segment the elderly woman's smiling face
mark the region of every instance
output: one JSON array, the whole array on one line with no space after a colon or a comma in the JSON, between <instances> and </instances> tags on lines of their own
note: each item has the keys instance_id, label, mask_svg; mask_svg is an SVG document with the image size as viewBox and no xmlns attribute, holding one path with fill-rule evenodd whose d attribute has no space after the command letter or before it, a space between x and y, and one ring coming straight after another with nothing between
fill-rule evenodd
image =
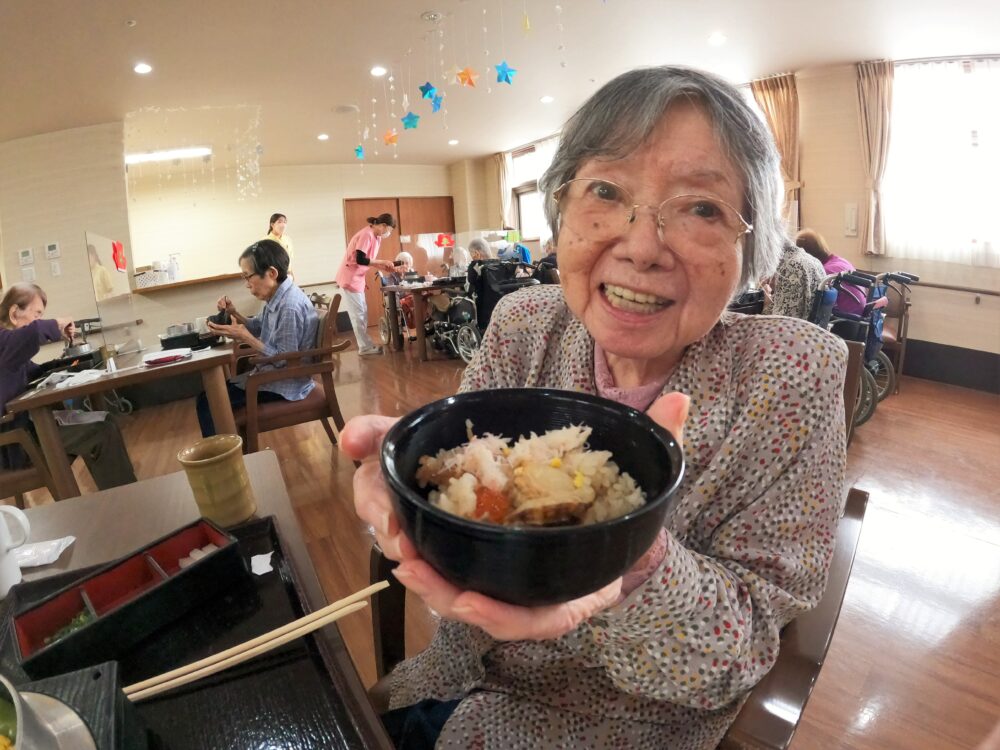
<instances>
[{"instance_id":1,"label":"elderly woman's smiling face","mask_svg":"<svg viewBox=\"0 0 1000 750\"><path fill-rule=\"evenodd\" d=\"M685 347L703 337L716 323L735 290L740 276L742 224L735 232L720 232L720 242L704 243L704 236L693 238L684 230L685 220L666 208L660 211L666 222L658 232L655 209L640 208L633 224L626 224L627 213L622 212L622 232L611 239L594 238L596 224L576 223L576 232L563 215L558 240L561 280L568 305L607 354L618 382L616 363L625 360L649 376L667 373L681 357ZM574 177L606 180L628 190L632 203L655 207L675 196L695 194L726 203L738 211L742 206L745 189L741 173L726 155L707 116L699 106L684 102L671 105L647 140L625 158L613 160L596 158L583 163ZM711 220L711 202L686 206L683 216L695 216L697 221Z\"/></svg>"}]
</instances>

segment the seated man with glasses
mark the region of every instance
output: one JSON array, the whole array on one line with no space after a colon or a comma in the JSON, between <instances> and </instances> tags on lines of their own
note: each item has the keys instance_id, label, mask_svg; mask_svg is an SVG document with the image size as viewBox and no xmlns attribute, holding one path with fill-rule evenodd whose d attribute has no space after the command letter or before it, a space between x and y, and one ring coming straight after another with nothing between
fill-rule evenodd
<instances>
[{"instance_id":1,"label":"seated man with glasses","mask_svg":"<svg viewBox=\"0 0 1000 750\"><path fill-rule=\"evenodd\" d=\"M224 335L249 346L262 356L272 356L282 353L315 348L319 316L308 298L288 275L289 255L278 242L264 239L248 247L239 258L242 275L251 294L265 303L260 315L246 317L238 312L229 298L225 296L217 300L218 309L227 311L233 323L224 325L208 322L211 333ZM281 400L297 401L304 399L316 385L310 377L298 377L263 384L258 392L257 403ZM227 382L231 404L235 407L246 405L245 381L249 374L264 369L281 368L283 362L258 367ZM197 412L202 435L206 437L216 434L206 395L203 391L197 399Z\"/></svg>"}]
</instances>

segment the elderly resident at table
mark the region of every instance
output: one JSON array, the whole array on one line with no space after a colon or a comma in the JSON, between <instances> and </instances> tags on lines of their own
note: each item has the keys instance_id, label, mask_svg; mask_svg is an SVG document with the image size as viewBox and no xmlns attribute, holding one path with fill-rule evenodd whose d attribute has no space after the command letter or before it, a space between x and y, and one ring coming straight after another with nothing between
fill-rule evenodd
<instances>
[{"instance_id":1,"label":"elderly resident at table","mask_svg":"<svg viewBox=\"0 0 1000 750\"><path fill-rule=\"evenodd\" d=\"M4 412L7 403L26 390L27 383L42 372L42 368L30 360L39 352L41 344L58 341L61 337L71 341L76 329L72 318L42 319L47 303L47 295L38 285L18 282L9 288L0 303L0 413ZM82 457L98 488L106 489L137 481L134 470L118 426L107 412L82 412L75 410L60 410L55 413L60 438L68 455ZM16 446L0 447L0 466L8 470L26 466L27 458ZM10 424L14 427L31 427L27 414L23 412Z\"/></svg>"},{"instance_id":2,"label":"elderly resident at table","mask_svg":"<svg viewBox=\"0 0 1000 750\"><path fill-rule=\"evenodd\" d=\"M829 248L823 236L811 229L803 229L796 235L795 244L821 263L827 275L856 271L855 267L847 260L830 252ZM861 287L847 283L841 284L835 307L837 311L860 316L863 313L867 298L866 293Z\"/></svg>"},{"instance_id":3,"label":"elderly resident at table","mask_svg":"<svg viewBox=\"0 0 1000 750\"><path fill-rule=\"evenodd\" d=\"M385 286L398 286L403 283L405 276L414 270L414 261L410 252L402 251L395 257L393 270L383 274ZM397 292L397 303L404 317L411 341L415 339L414 328L413 310L414 304L412 294Z\"/></svg>"},{"instance_id":4,"label":"elderly resident at table","mask_svg":"<svg viewBox=\"0 0 1000 750\"><path fill-rule=\"evenodd\" d=\"M777 315L808 320L811 314L814 296L827 274L819 261L791 242L787 240L783 246L777 269L773 275L761 285L765 298L763 313L769 315Z\"/></svg>"},{"instance_id":5,"label":"elderly resident at table","mask_svg":"<svg viewBox=\"0 0 1000 750\"><path fill-rule=\"evenodd\" d=\"M240 256L239 263L247 287L253 296L266 303L259 316L247 317L238 312L228 297L219 298L217 308L227 311L235 322L228 326L208 322L209 330L246 344L262 356L270 357L281 353L307 350L315 347L318 322L316 310L302 290L288 276L288 254L280 244L272 240L261 240L248 247ZM282 400L297 401L304 399L316 385L310 377L297 377L263 384L258 392L258 403ZM203 392L197 399L197 412L202 435L207 437L216 433L208 403L207 394ZM226 383L233 408L246 405L245 385L249 372L238 376ZM283 367L284 363L259 366L252 371Z\"/></svg>"},{"instance_id":6,"label":"elderly resident at table","mask_svg":"<svg viewBox=\"0 0 1000 750\"><path fill-rule=\"evenodd\" d=\"M489 260L497 257L495 253L487 241L481 238L474 238L469 243L468 251L472 260Z\"/></svg>"},{"instance_id":7,"label":"elderly resident at table","mask_svg":"<svg viewBox=\"0 0 1000 750\"><path fill-rule=\"evenodd\" d=\"M342 451L366 462L355 475L355 506L388 557L400 561L397 578L442 618L428 649L398 666L381 686L390 698L386 723L400 737L428 717L443 746L514 747L606 747L696 749L715 748L747 693L774 664L782 626L817 604L824 590L836 524L844 496L845 441L842 393L846 354L843 342L803 320L725 313L727 303L751 281L772 274L783 239L779 161L771 135L737 89L713 76L684 68L659 67L626 72L600 89L566 124L556 156L540 183L559 254L562 285L535 285L502 298L461 390L543 386L593 393L636 407L684 439L687 468L674 508L656 543L624 578L571 603L534 609L517 607L455 588L434 572L400 531L374 456L392 419L373 415L353 419L342 434Z\"/></svg>"}]
</instances>

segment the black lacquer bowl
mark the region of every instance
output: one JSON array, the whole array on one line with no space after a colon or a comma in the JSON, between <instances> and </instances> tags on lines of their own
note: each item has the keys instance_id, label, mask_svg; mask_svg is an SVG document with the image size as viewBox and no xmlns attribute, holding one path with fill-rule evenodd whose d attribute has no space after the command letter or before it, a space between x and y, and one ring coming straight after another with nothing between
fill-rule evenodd
<instances>
[{"instance_id":1,"label":"black lacquer bowl","mask_svg":"<svg viewBox=\"0 0 1000 750\"><path fill-rule=\"evenodd\" d=\"M400 525L425 560L454 585L511 603L534 606L564 602L598 590L628 570L652 544L664 522L683 473L682 449L672 436L643 413L611 401L589 395L550 389L504 389L456 395L427 405L401 418L386 435L381 452L381 464ZM513 438L576 424L593 428L588 444L591 449L611 451L614 461L634 479L646 495L647 504L626 516L589 525L538 528L510 527L467 520L432 506L427 499L428 490L419 488L415 478L420 457L467 442L466 420L471 420L475 434L491 433Z\"/></svg>"}]
</instances>

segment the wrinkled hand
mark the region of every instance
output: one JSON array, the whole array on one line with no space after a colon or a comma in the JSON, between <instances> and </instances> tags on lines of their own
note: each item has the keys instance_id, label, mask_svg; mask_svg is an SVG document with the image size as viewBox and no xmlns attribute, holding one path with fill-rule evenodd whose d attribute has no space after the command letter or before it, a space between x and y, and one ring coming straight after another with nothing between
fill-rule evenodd
<instances>
[{"instance_id":1,"label":"wrinkled hand","mask_svg":"<svg viewBox=\"0 0 1000 750\"><path fill-rule=\"evenodd\" d=\"M769 304L773 304L773 292L771 287L769 283L765 282L766 283L762 283L760 288L764 295L765 301Z\"/></svg>"},{"instance_id":2,"label":"wrinkled hand","mask_svg":"<svg viewBox=\"0 0 1000 750\"><path fill-rule=\"evenodd\" d=\"M873 305L873 309L879 309L887 307L889 303L888 297L882 297L875 301Z\"/></svg>"},{"instance_id":3,"label":"wrinkled hand","mask_svg":"<svg viewBox=\"0 0 1000 750\"><path fill-rule=\"evenodd\" d=\"M245 343L249 343L253 337L243 323L235 323L228 325L222 325L209 321L206 324L211 333L226 336L237 341Z\"/></svg>"},{"instance_id":4,"label":"wrinkled hand","mask_svg":"<svg viewBox=\"0 0 1000 750\"><path fill-rule=\"evenodd\" d=\"M622 578L617 579L598 591L575 600L561 604L532 608L507 604L474 592L461 590L444 580L418 554L412 543L400 530L377 459L383 437L397 419L368 414L350 420L341 434L340 450L353 459L365 461L354 475L355 509L359 517L373 527L376 539L385 555L400 563L393 573L405 587L422 598L427 605L443 617L478 626L498 640L540 640L557 638L575 629L580 623L617 602L622 591ZM650 416L680 439L690 400L682 394L672 393L659 398L649 410Z\"/></svg>"},{"instance_id":5,"label":"wrinkled hand","mask_svg":"<svg viewBox=\"0 0 1000 750\"><path fill-rule=\"evenodd\" d=\"M231 316L235 311L235 307L228 296L223 296L218 299L216 304L219 311L226 310Z\"/></svg>"},{"instance_id":6,"label":"wrinkled hand","mask_svg":"<svg viewBox=\"0 0 1000 750\"><path fill-rule=\"evenodd\" d=\"M69 317L61 317L55 318L61 334L66 340L72 344L77 331L73 318Z\"/></svg>"}]
</instances>

